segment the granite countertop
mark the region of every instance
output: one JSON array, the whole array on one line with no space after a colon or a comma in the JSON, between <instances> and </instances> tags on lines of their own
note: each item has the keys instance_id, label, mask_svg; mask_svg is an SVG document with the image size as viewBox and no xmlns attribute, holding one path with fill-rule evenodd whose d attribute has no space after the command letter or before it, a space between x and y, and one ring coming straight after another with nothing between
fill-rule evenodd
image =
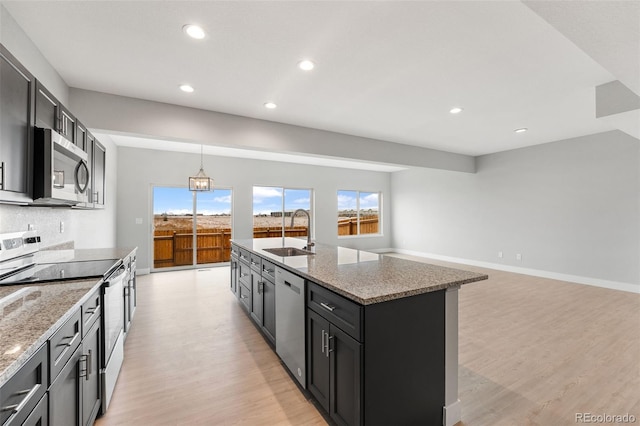
<instances>
[{"instance_id":1,"label":"granite countertop","mask_svg":"<svg viewBox=\"0 0 640 426\"><path fill-rule=\"evenodd\" d=\"M45 263L58 263L65 262L88 261L97 260L120 259L127 257L130 253L135 252L138 248L100 248L98 249L80 249L58 250L41 250L36 255L36 262L40 264Z\"/></svg>"},{"instance_id":2,"label":"granite countertop","mask_svg":"<svg viewBox=\"0 0 640 426\"><path fill-rule=\"evenodd\" d=\"M288 238L263 238L259 239L234 239L232 242L265 258L295 273L319 284L360 304L367 305L449 288L469 283L488 279L487 275L456 269L402 259L364 251L317 243L313 248L315 255L282 257L266 252L264 248L285 247L303 248L306 244L306 239Z\"/></svg>"},{"instance_id":3,"label":"granite countertop","mask_svg":"<svg viewBox=\"0 0 640 426\"><path fill-rule=\"evenodd\" d=\"M0 286L0 301L6 296L10 299L5 302L0 302L0 386L4 384L40 347L78 309L101 284L101 279L70 281L46 283L35 285L24 285Z\"/></svg>"},{"instance_id":4,"label":"granite countertop","mask_svg":"<svg viewBox=\"0 0 640 426\"><path fill-rule=\"evenodd\" d=\"M101 279L88 279L57 281L45 283L36 282L18 285L0 285L0 387L4 384L64 323L70 317L76 312L101 285ZM37 263L53 263L79 261L92 261L112 259L122 259L135 252L137 248L108 248L102 249L43 250L36 254Z\"/></svg>"}]
</instances>

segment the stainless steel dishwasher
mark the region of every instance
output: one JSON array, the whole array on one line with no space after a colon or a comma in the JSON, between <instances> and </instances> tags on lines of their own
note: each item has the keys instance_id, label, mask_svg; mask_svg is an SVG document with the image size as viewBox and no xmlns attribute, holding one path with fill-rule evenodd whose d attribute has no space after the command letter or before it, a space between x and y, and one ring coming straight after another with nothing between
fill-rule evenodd
<instances>
[{"instance_id":1,"label":"stainless steel dishwasher","mask_svg":"<svg viewBox=\"0 0 640 426\"><path fill-rule=\"evenodd\" d=\"M300 383L302 387L306 389L305 348L305 280L281 268L276 268L276 352L285 364Z\"/></svg>"}]
</instances>

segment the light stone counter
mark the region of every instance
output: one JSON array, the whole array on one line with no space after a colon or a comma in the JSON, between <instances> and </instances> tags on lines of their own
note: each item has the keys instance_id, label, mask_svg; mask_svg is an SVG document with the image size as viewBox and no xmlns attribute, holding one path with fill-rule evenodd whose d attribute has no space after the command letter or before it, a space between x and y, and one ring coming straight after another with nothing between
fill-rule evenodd
<instances>
[{"instance_id":1,"label":"light stone counter","mask_svg":"<svg viewBox=\"0 0 640 426\"><path fill-rule=\"evenodd\" d=\"M8 303L0 303L0 387L4 384L53 334L100 286L101 279L84 280L9 286L0 286L0 300L7 296L11 298ZM11 296L22 290L15 298Z\"/></svg>"},{"instance_id":2,"label":"light stone counter","mask_svg":"<svg viewBox=\"0 0 640 426\"><path fill-rule=\"evenodd\" d=\"M313 249L315 255L283 257L274 255L264 250L265 248L284 247L303 248L306 244L306 239L288 238L264 238L260 239L235 239L231 242L271 260L290 271L317 283L362 305L367 305L449 288L469 283L488 279L487 275L402 259L364 251L322 244L317 244Z\"/></svg>"},{"instance_id":3,"label":"light stone counter","mask_svg":"<svg viewBox=\"0 0 640 426\"><path fill-rule=\"evenodd\" d=\"M99 288L102 282L100 278L60 281L45 283L36 282L25 284L0 286L0 387L4 384L53 334ZM36 257L37 263L52 263L114 259L122 259L135 252L137 248L107 248L103 249L44 250L37 253Z\"/></svg>"}]
</instances>

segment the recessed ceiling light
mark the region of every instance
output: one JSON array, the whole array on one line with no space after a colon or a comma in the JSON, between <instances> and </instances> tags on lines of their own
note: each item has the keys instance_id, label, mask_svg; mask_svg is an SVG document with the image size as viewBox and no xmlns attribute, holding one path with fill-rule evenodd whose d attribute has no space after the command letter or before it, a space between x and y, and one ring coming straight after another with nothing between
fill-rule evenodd
<instances>
[{"instance_id":1,"label":"recessed ceiling light","mask_svg":"<svg viewBox=\"0 0 640 426\"><path fill-rule=\"evenodd\" d=\"M194 88L191 86L187 84L184 84L179 86L181 90L185 92L190 93L194 92Z\"/></svg>"},{"instance_id":2,"label":"recessed ceiling light","mask_svg":"<svg viewBox=\"0 0 640 426\"><path fill-rule=\"evenodd\" d=\"M269 109L273 109L277 108L277 105L275 103L271 102L266 102L264 105L265 108Z\"/></svg>"},{"instance_id":3,"label":"recessed ceiling light","mask_svg":"<svg viewBox=\"0 0 640 426\"><path fill-rule=\"evenodd\" d=\"M199 25L188 24L183 26L183 31L189 36L195 39L201 39L205 38L206 34L203 29Z\"/></svg>"},{"instance_id":4,"label":"recessed ceiling light","mask_svg":"<svg viewBox=\"0 0 640 426\"><path fill-rule=\"evenodd\" d=\"M529 129L525 128L519 128L514 130L515 133L523 133L527 131Z\"/></svg>"},{"instance_id":5,"label":"recessed ceiling light","mask_svg":"<svg viewBox=\"0 0 640 426\"><path fill-rule=\"evenodd\" d=\"M298 63L298 67L302 70L307 71L314 69L315 65L315 63L309 60L303 60Z\"/></svg>"},{"instance_id":6,"label":"recessed ceiling light","mask_svg":"<svg viewBox=\"0 0 640 426\"><path fill-rule=\"evenodd\" d=\"M463 111L463 108L458 107L454 107L448 111L452 114L457 114Z\"/></svg>"}]
</instances>

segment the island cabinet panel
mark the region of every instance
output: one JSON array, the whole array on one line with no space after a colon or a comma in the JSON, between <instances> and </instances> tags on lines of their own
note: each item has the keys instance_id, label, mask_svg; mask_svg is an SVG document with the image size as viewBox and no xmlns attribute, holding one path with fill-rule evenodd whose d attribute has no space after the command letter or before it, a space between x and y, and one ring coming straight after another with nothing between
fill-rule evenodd
<instances>
[{"instance_id":1,"label":"island cabinet panel","mask_svg":"<svg viewBox=\"0 0 640 426\"><path fill-rule=\"evenodd\" d=\"M263 321L262 328L267 338L275 345L276 326L275 295L276 288L275 283L275 266L262 259L263 271L261 275L263 284ZM273 271L273 276L267 272L271 267Z\"/></svg>"},{"instance_id":2,"label":"island cabinet panel","mask_svg":"<svg viewBox=\"0 0 640 426\"><path fill-rule=\"evenodd\" d=\"M230 268L230 289L233 294L239 297L238 286L238 273L239 263L238 259L239 251L237 247L232 245L231 251Z\"/></svg>"},{"instance_id":3,"label":"island cabinet panel","mask_svg":"<svg viewBox=\"0 0 640 426\"><path fill-rule=\"evenodd\" d=\"M311 309L307 309L307 358L309 367L308 380L308 388L313 395L337 425L362 425L362 373L363 345L318 313Z\"/></svg>"},{"instance_id":4,"label":"island cabinet panel","mask_svg":"<svg viewBox=\"0 0 640 426\"><path fill-rule=\"evenodd\" d=\"M370 305L364 307L364 333L365 349L363 370L364 384L364 423L368 425L413 424L438 425L442 424L445 401L445 291L442 290Z\"/></svg>"}]
</instances>

